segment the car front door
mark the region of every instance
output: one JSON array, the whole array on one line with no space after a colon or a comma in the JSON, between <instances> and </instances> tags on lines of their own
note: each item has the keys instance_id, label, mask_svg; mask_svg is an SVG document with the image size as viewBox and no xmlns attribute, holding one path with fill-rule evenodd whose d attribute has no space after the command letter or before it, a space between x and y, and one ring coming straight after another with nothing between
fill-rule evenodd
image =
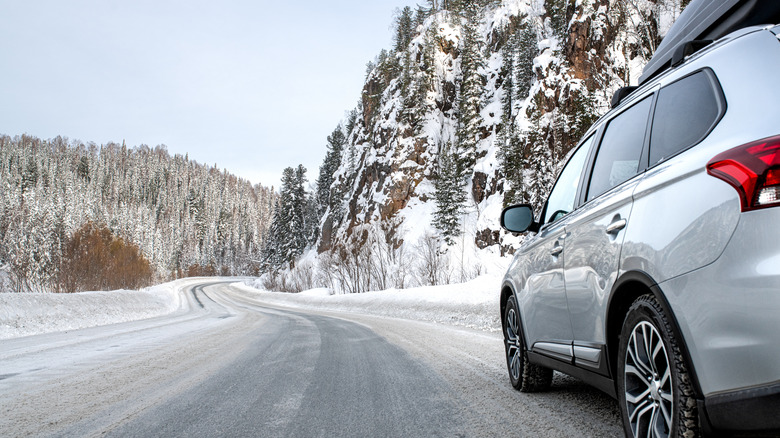
<instances>
[{"instance_id":1,"label":"car front door","mask_svg":"<svg viewBox=\"0 0 780 438\"><path fill-rule=\"evenodd\" d=\"M523 247L518 268L523 286L517 296L523 319L526 337L531 350L560 359L570 361L572 357L572 330L566 296L563 267L565 254L567 216L575 208L584 169L592 142L586 139L578 148L568 161L555 184L546 204L541 221L542 225L540 231L529 244Z\"/></svg>"}]
</instances>

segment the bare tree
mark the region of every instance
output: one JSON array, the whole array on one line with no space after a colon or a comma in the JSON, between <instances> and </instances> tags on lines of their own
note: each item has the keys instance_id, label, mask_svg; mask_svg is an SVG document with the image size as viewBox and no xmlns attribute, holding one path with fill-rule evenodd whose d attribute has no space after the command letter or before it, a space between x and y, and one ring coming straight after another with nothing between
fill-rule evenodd
<instances>
[{"instance_id":1,"label":"bare tree","mask_svg":"<svg viewBox=\"0 0 780 438\"><path fill-rule=\"evenodd\" d=\"M436 235L429 231L422 235L415 246L415 250L418 257L417 272L421 285L436 285L449 283L450 278L446 253L441 250L441 241Z\"/></svg>"}]
</instances>

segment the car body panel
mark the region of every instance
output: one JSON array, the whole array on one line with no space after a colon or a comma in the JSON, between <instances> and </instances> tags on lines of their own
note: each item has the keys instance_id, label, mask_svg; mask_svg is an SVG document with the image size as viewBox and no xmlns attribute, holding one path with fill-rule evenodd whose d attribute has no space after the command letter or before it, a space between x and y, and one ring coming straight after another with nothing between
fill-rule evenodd
<instances>
[{"instance_id":1,"label":"car body panel","mask_svg":"<svg viewBox=\"0 0 780 438\"><path fill-rule=\"evenodd\" d=\"M743 213L734 236L721 257L711 265L659 284L674 311L685 339L690 343L689 351L704 397L726 391L780 381L780 345L777 340L780 333L780 233L780 207Z\"/></svg>"},{"instance_id":2,"label":"car body panel","mask_svg":"<svg viewBox=\"0 0 780 438\"><path fill-rule=\"evenodd\" d=\"M563 273L563 252L556 256L551 253L557 248L562 248L565 243L565 230L561 223L547 228L540 233L534 244L523 247L516 256L515 260L523 259L523 263L517 264L513 283L518 286L516 296L519 309L523 316L522 320L527 344L532 346L538 341L550 341L555 342L570 341L572 337L571 325L568 314Z\"/></svg>"},{"instance_id":3,"label":"car body panel","mask_svg":"<svg viewBox=\"0 0 780 438\"><path fill-rule=\"evenodd\" d=\"M622 250L621 272L637 271L646 273L657 282L661 282L714 262L722 252L731 237L739 219L739 198L736 191L707 174L694 160L687 161L684 153L678 158L679 166L664 164L648 172L634 192L634 207L631 223L627 230Z\"/></svg>"}]
</instances>

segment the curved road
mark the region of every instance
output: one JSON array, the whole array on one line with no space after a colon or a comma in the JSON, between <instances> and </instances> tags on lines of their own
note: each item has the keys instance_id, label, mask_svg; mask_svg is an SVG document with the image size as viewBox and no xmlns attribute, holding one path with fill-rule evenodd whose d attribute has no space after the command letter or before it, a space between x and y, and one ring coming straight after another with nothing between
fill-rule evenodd
<instances>
[{"instance_id":1,"label":"curved road","mask_svg":"<svg viewBox=\"0 0 780 438\"><path fill-rule=\"evenodd\" d=\"M172 315L129 323L0 341L0 436L201 436L324 436L403 436L622 436L616 403L607 396L571 378L557 374L551 392L540 394L522 394L511 389L506 374L500 335L428 323L343 313L308 312L279 308L258 301L261 297L236 291L225 282L210 281L188 288L186 305Z\"/></svg>"}]
</instances>

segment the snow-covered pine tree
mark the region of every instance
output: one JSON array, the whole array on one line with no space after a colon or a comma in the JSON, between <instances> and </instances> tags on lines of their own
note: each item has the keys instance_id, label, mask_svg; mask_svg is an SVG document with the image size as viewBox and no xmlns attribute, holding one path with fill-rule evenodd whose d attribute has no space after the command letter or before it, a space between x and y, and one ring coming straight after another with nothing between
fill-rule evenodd
<instances>
[{"instance_id":1,"label":"snow-covered pine tree","mask_svg":"<svg viewBox=\"0 0 780 438\"><path fill-rule=\"evenodd\" d=\"M516 123L519 111L528 97L531 86L535 78L533 74L533 60L538 53L537 37L530 20L524 20L521 25L509 36L502 50L503 66L501 73L503 81L502 110L502 129L500 137L499 155L500 163L504 178L508 183L504 193L504 205L526 202L524 190L524 170L528 167L526 143L522 141L523 133L519 132Z\"/></svg>"},{"instance_id":2,"label":"snow-covered pine tree","mask_svg":"<svg viewBox=\"0 0 780 438\"><path fill-rule=\"evenodd\" d=\"M307 235L306 214L308 198L304 187L306 181L305 174L306 170L304 166L300 165L296 168L288 167L283 172L279 196L275 208L271 224L264 248L262 258L264 270L271 271L294 266L297 259L305 250L309 242L309 235Z\"/></svg>"},{"instance_id":3,"label":"snow-covered pine tree","mask_svg":"<svg viewBox=\"0 0 780 438\"><path fill-rule=\"evenodd\" d=\"M570 0L544 0L544 7L549 20L548 23L555 36L562 37L565 35L571 17L574 11L574 3Z\"/></svg>"},{"instance_id":4,"label":"snow-covered pine tree","mask_svg":"<svg viewBox=\"0 0 780 438\"><path fill-rule=\"evenodd\" d=\"M292 238L293 242L291 261L294 265L295 259L303 253L308 245L310 234L307 227L306 212L308 207L309 199L305 189L306 180L306 169L303 165L299 165L295 171L295 176L294 185L292 190L293 198L293 212L290 237Z\"/></svg>"},{"instance_id":5,"label":"snow-covered pine tree","mask_svg":"<svg viewBox=\"0 0 780 438\"><path fill-rule=\"evenodd\" d=\"M540 212L544 202L554 181L557 162L554 159L548 138L542 137L547 131L540 126L539 118L531 121L532 123L531 129L527 132L523 143L520 147L529 151L529 156L533 157L525 168L519 171L527 170L529 176L524 182L525 199L534 206L535 211Z\"/></svg>"},{"instance_id":6,"label":"snow-covered pine tree","mask_svg":"<svg viewBox=\"0 0 780 438\"><path fill-rule=\"evenodd\" d=\"M539 54L537 35L533 24L530 20L526 20L514 35L516 42L514 45L516 62L515 63L514 79L515 89L515 100L521 101L529 97L529 92L533 82L535 79L533 71L534 58Z\"/></svg>"},{"instance_id":7,"label":"snow-covered pine tree","mask_svg":"<svg viewBox=\"0 0 780 438\"><path fill-rule=\"evenodd\" d=\"M415 13L413 23L413 28L416 32L419 27L424 25L425 20L433 13L433 10L429 8L425 8L425 7L418 4Z\"/></svg>"},{"instance_id":8,"label":"snow-covered pine tree","mask_svg":"<svg viewBox=\"0 0 780 438\"><path fill-rule=\"evenodd\" d=\"M304 232L306 239L307 247L314 245L317 241L319 237L319 230L320 216L318 213L318 203L316 198L316 194L312 192L307 195L304 216Z\"/></svg>"},{"instance_id":9,"label":"snow-covered pine tree","mask_svg":"<svg viewBox=\"0 0 780 438\"><path fill-rule=\"evenodd\" d=\"M324 215L329 208L332 209L336 201L340 201L333 188L334 176L340 165L344 146L346 142L346 136L340 123L327 138L327 151L322 165L320 166L316 189L317 211L320 216Z\"/></svg>"},{"instance_id":10,"label":"snow-covered pine tree","mask_svg":"<svg viewBox=\"0 0 780 438\"><path fill-rule=\"evenodd\" d=\"M454 238L461 234L461 218L466 199L466 195L463 186L463 179L458 169L456 156L454 157L450 145L445 145L439 155L436 178L434 180L436 209L434 213L434 225L447 245L455 244Z\"/></svg>"},{"instance_id":11,"label":"snow-covered pine tree","mask_svg":"<svg viewBox=\"0 0 780 438\"><path fill-rule=\"evenodd\" d=\"M485 81L481 73L484 63L484 59L478 27L481 19L479 7L476 3L467 2L464 8L464 14L462 32L461 65L462 80L460 84L458 123L458 142L456 150L458 172L463 175L473 168L476 161L476 149L482 119L480 113L482 105L482 93Z\"/></svg>"},{"instance_id":12,"label":"snow-covered pine tree","mask_svg":"<svg viewBox=\"0 0 780 438\"><path fill-rule=\"evenodd\" d=\"M261 254L261 271L266 272L274 272L283 267L284 263L283 250L282 245L284 244L283 237L286 231L285 226L286 215L282 205L282 197L280 193L275 202L271 221Z\"/></svg>"},{"instance_id":13,"label":"snow-covered pine tree","mask_svg":"<svg viewBox=\"0 0 780 438\"><path fill-rule=\"evenodd\" d=\"M413 129L414 135L418 135L423 131L425 115L429 112L427 99L434 80L435 69L434 60L435 28L431 27L426 32L423 38L422 44L418 46L418 53L414 61L408 54L406 57L411 65L409 67L409 83L402 93L405 120Z\"/></svg>"},{"instance_id":14,"label":"snow-covered pine tree","mask_svg":"<svg viewBox=\"0 0 780 438\"><path fill-rule=\"evenodd\" d=\"M395 25L396 26L394 40L394 53L400 53L405 52L410 43L413 35L414 27L413 12L410 6L405 6L398 14Z\"/></svg>"}]
</instances>

